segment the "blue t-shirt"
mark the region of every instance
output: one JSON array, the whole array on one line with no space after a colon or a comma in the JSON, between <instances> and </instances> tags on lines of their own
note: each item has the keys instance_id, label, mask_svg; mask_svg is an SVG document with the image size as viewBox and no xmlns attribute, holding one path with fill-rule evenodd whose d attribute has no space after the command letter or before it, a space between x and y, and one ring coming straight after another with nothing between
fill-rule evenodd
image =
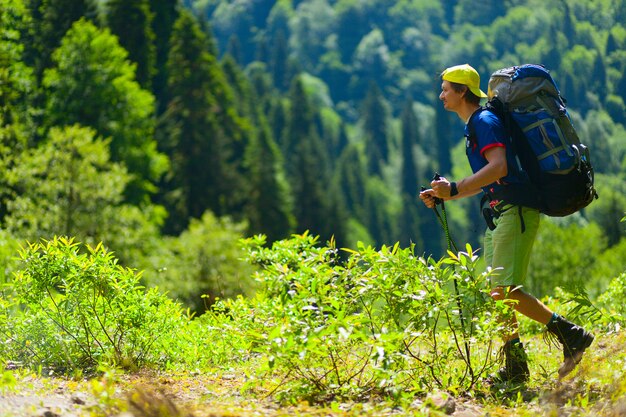
<instances>
[{"instance_id":1,"label":"blue t-shirt","mask_svg":"<svg viewBox=\"0 0 626 417\"><path fill-rule=\"evenodd\" d=\"M482 108L473 113L465 127L466 147L466 154L473 172L476 173L489 163L484 156L486 151L494 147L505 147L508 170L507 175L496 182L482 188L486 192L493 192L497 191L508 183L518 183L522 182L514 173L511 167L517 166L516 158L510 146L505 145L511 142L501 120L494 114L490 111L484 110ZM472 124L474 134L470 135L469 124Z\"/></svg>"}]
</instances>

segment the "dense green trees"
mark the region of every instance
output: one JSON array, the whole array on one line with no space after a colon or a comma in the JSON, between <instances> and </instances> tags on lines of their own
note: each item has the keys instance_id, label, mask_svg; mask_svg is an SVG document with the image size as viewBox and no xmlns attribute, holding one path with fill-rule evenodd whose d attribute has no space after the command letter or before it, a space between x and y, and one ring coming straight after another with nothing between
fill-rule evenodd
<instances>
[{"instance_id":1,"label":"dense green trees","mask_svg":"<svg viewBox=\"0 0 626 417\"><path fill-rule=\"evenodd\" d=\"M191 218L199 218L208 209L219 215L224 215L239 207L243 196L237 164L237 155L233 155L235 148L242 148L242 134L245 127L233 107L233 96L215 56L210 51L210 40L190 12L184 10L174 25L170 42L170 53L168 61L168 93L169 101L165 116L166 131L161 138L160 148L171 158L171 169L161 188L162 200L170 214L166 229L170 233L178 234L184 230Z\"/></svg>"},{"instance_id":2,"label":"dense green trees","mask_svg":"<svg viewBox=\"0 0 626 417\"><path fill-rule=\"evenodd\" d=\"M419 225L422 220L419 214L419 207L416 203L416 196L420 190L418 186L421 177L419 168L416 164L414 148L420 143L418 132L417 119L414 113L413 104L413 100L409 98L406 102L401 115L401 123L402 133L401 137L402 163L400 187L400 191L402 196L402 205L403 209L399 231L399 241L406 247L411 242L415 243L417 248L421 249L424 247Z\"/></svg>"},{"instance_id":3,"label":"dense green trees","mask_svg":"<svg viewBox=\"0 0 626 417\"><path fill-rule=\"evenodd\" d=\"M267 128L262 128L259 133L249 147L246 154L246 163L249 169L251 183L249 201L246 211L246 217L250 223L249 230L253 233L261 233L267 236L268 241L271 242L287 236L293 231L295 224L293 213L293 202L289 192L290 188L283 167L283 158L278 147L272 138Z\"/></svg>"},{"instance_id":4,"label":"dense green trees","mask_svg":"<svg viewBox=\"0 0 626 417\"><path fill-rule=\"evenodd\" d=\"M27 57L30 58L29 62L34 65L38 78L42 76L45 69L51 66L53 52L60 44L62 39L73 24L81 18L85 18L92 21L97 19L97 9L95 0L25 0L24 2L30 8L32 23L30 33L32 40Z\"/></svg>"},{"instance_id":5,"label":"dense green trees","mask_svg":"<svg viewBox=\"0 0 626 417\"><path fill-rule=\"evenodd\" d=\"M294 212L297 224L297 232L311 231L327 239L334 235L339 242L344 242L342 219L336 211L340 202L337 194L330 192L328 186L330 179L329 170L330 166L325 146L321 141L315 123L315 110L307 97L301 79L295 78L289 93L291 107L283 135L283 147L285 156L287 160L287 174L292 184L294 197Z\"/></svg>"},{"instance_id":6,"label":"dense green trees","mask_svg":"<svg viewBox=\"0 0 626 417\"><path fill-rule=\"evenodd\" d=\"M150 286L157 286L185 304L195 313L201 313L218 298L233 298L239 294L251 294L254 287L253 278L254 268L243 261L244 252L237 241L246 233L246 224L234 222L230 217L218 218L208 211L198 219L192 219L188 228L178 236L166 236L150 251L146 251L136 260L136 264L145 271L145 279Z\"/></svg>"},{"instance_id":7,"label":"dense green trees","mask_svg":"<svg viewBox=\"0 0 626 417\"><path fill-rule=\"evenodd\" d=\"M6 173L18 163L19 156L28 146L33 136L34 126L32 122L33 111L30 107L30 98L35 89L35 80L32 67L25 65L24 60L25 49L23 43L23 38L30 21L26 8L23 3L10 0L0 0L0 69L0 125L0 189L0 217L5 217L7 209L7 205L15 196L15 191L9 183Z\"/></svg>"},{"instance_id":8,"label":"dense green trees","mask_svg":"<svg viewBox=\"0 0 626 417\"><path fill-rule=\"evenodd\" d=\"M390 142L388 128L388 121L389 119L382 94L377 84L372 82L367 91L367 95L363 103L362 116L362 128L368 163L368 169L370 174L377 175L381 174L383 165L388 162Z\"/></svg>"},{"instance_id":9,"label":"dense green trees","mask_svg":"<svg viewBox=\"0 0 626 417\"><path fill-rule=\"evenodd\" d=\"M269 243L288 236L293 232L295 221L293 214L293 204L290 184L287 180L283 155L272 133L264 110L265 106L259 105L260 99L259 95L250 82L231 57L227 56L221 63L228 83L232 86L235 97L234 103L238 110L239 114L247 115L251 122L256 128L250 128L246 130L247 137L242 166L248 181L249 192L246 199L245 216L249 223L248 232L255 234L262 233L266 236Z\"/></svg>"},{"instance_id":10,"label":"dense green trees","mask_svg":"<svg viewBox=\"0 0 626 417\"><path fill-rule=\"evenodd\" d=\"M154 139L154 99L150 92L142 89L135 80L134 67L127 59L128 53L118 44L117 39L106 29L102 30L82 18L70 29L53 55L54 66L45 71L42 84L47 98L46 107L45 127L60 126L78 124L94 128L99 135L110 138L111 159L116 162L123 162L133 176L127 192L128 200L141 203L150 193L156 191L154 183L167 168L167 160L157 151Z\"/></svg>"},{"instance_id":11,"label":"dense green trees","mask_svg":"<svg viewBox=\"0 0 626 417\"><path fill-rule=\"evenodd\" d=\"M218 249L209 253L194 249L181 261L185 248L201 248L214 234L224 232L230 238L263 232L270 243L306 229L325 240L334 236L339 246L355 247L357 239L378 245L415 243L417 252L440 256L445 249L443 234L435 216L418 202L417 193L436 171L453 179L468 172L463 147L462 121L443 109L438 99L441 69L467 61L480 71L484 90L490 73L500 67L531 61L547 63L565 96L582 140L591 148L601 199L581 214L602 264L611 269L610 252L623 247L624 226L616 224L625 210L621 187L626 177L626 150L623 144L626 119L626 39L624 1L521 0L500 2L405 0L206 1L148 0L96 2L92 0L0 0L0 220L3 228L17 239L49 238L53 234L72 234L87 242L102 240L123 260L153 271L165 268L146 253L162 254L175 271L166 279L181 280L188 265L214 265L201 259L219 257ZM457 240L478 243L483 226L473 200L449 204L451 228ZM199 291L220 295L212 285L220 279L200 268L193 275ZM189 288L179 295L199 309L203 302ZM569 230L548 220L548 229ZM176 246L176 251L160 252L162 245Z\"/></svg>"},{"instance_id":12,"label":"dense green trees","mask_svg":"<svg viewBox=\"0 0 626 417\"><path fill-rule=\"evenodd\" d=\"M178 0L150 0L150 9L153 13L152 28L155 38L155 70L151 84L157 103L157 113L160 114L164 111L168 100L166 95L167 81L168 76L167 69L167 62L169 54L169 48L171 32L175 21L177 20L179 11L179 4Z\"/></svg>"},{"instance_id":13,"label":"dense green trees","mask_svg":"<svg viewBox=\"0 0 626 417\"><path fill-rule=\"evenodd\" d=\"M124 192L132 177L122 164L110 161L109 152L110 140L97 139L95 130L74 125L63 128L52 128L42 144L23 153L14 166L6 174L10 185L16 192L15 198L8 202L7 215L4 220L5 227L16 236L32 241L57 235L77 237L86 243L95 244L103 241L108 246L122 251L121 258L128 260L133 249L143 241L157 234L163 213L149 206L138 207L124 202Z\"/></svg>"},{"instance_id":14,"label":"dense green trees","mask_svg":"<svg viewBox=\"0 0 626 417\"><path fill-rule=\"evenodd\" d=\"M156 52L155 35L153 29L153 14L150 8L149 0L135 0L131 1L119 0L109 0L106 5L108 9L106 14L107 18L107 24L113 34L117 35L121 46L128 51L130 60L136 64L136 79L142 87L149 88L153 77L156 72Z\"/></svg>"}]
</instances>

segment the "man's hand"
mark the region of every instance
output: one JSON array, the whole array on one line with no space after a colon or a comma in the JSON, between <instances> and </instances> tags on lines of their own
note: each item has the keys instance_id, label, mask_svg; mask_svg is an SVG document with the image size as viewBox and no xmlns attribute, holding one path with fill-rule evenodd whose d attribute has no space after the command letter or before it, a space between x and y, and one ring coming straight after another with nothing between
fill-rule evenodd
<instances>
[{"instance_id":1,"label":"man's hand","mask_svg":"<svg viewBox=\"0 0 626 417\"><path fill-rule=\"evenodd\" d=\"M437 203L437 198L433 189L428 189L426 190L422 190L419 195L419 197L426 206L426 207L431 208L431 209L435 207Z\"/></svg>"},{"instance_id":2,"label":"man's hand","mask_svg":"<svg viewBox=\"0 0 626 417\"><path fill-rule=\"evenodd\" d=\"M443 199L451 197L451 185L449 181L444 177L439 177L438 179L434 179L431 183L432 190L433 190L436 197Z\"/></svg>"}]
</instances>

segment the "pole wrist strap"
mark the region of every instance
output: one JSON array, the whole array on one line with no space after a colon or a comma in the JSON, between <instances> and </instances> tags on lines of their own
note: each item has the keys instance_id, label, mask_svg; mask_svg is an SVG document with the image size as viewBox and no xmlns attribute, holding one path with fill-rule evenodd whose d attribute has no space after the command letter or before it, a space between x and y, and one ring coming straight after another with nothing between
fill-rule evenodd
<instances>
[{"instance_id":1,"label":"pole wrist strap","mask_svg":"<svg viewBox=\"0 0 626 417\"><path fill-rule=\"evenodd\" d=\"M451 182L450 185L450 195L451 197L456 195L458 194L457 183L455 182Z\"/></svg>"}]
</instances>

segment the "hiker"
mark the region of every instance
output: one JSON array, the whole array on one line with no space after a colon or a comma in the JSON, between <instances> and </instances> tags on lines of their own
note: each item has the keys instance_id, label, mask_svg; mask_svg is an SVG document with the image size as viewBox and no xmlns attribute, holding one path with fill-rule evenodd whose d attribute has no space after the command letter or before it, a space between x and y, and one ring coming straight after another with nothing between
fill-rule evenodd
<instances>
[{"instance_id":1,"label":"hiker","mask_svg":"<svg viewBox=\"0 0 626 417\"><path fill-rule=\"evenodd\" d=\"M593 335L552 311L540 301L523 289L532 248L540 222L540 212L536 209L512 205L504 201L490 201L484 197L493 216L487 221L492 223L485 233L483 250L486 263L495 270L491 278L491 296L496 300L511 300L514 304L515 311L547 326L548 332L554 335L563 346L564 360L558 371L560 379L572 371L580 360L584 351L593 341ZM487 96L480 88L480 77L476 70L467 64L447 68L441 75L442 80L440 98L445 109L455 113L465 122L466 152L473 174L455 182L442 177L431 182L431 188L420 192L420 198L427 207L435 208L437 198L447 201L472 196L482 192L486 196L496 188L521 181L508 168L515 157L511 148L506 146L506 134L503 124L496 115L489 111L484 111L479 101ZM493 383L522 383L530 379L526 353L519 337L517 320L514 312L509 324L512 333L503 335L505 364L489 381ZM468 127L471 118L474 133L473 137L469 136Z\"/></svg>"}]
</instances>

